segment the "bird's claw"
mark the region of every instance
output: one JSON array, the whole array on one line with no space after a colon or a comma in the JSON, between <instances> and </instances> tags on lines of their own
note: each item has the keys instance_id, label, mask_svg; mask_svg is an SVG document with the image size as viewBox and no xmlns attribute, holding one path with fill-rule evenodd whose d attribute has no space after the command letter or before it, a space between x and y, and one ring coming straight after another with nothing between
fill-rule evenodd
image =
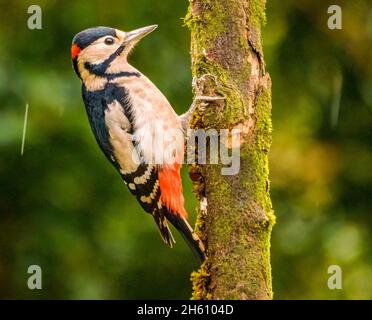
<instances>
[{"instance_id":1,"label":"bird's claw","mask_svg":"<svg viewBox=\"0 0 372 320\"><path fill-rule=\"evenodd\" d=\"M194 101L202 101L211 102L221 100L226 100L226 98L221 96L196 96L194 99Z\"/></svg>"}]
</instances>

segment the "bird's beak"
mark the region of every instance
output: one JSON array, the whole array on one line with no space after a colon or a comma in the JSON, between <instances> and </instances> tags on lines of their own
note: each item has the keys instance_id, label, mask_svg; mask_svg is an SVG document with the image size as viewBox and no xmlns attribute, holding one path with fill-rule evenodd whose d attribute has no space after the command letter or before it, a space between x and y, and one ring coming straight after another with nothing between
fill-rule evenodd
<instances>
[{"instance_id":1,"label":"bird's beak","mask_svg":"<svg viewBox=\"0 0 372 320\"><path fill-rule=\"evenodd\" d=\"M125 43L136 43L141 39L153 31L159 26L157 25L152 25L150 26L149 26L137 29L126 33L125 39Z\"/></svg>"}]
</instances>

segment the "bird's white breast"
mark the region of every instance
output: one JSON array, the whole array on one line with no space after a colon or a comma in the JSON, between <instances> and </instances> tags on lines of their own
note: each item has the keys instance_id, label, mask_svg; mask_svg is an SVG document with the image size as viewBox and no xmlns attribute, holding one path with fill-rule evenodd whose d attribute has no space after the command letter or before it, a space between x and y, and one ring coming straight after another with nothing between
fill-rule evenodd
<instances>
[{"instance_id":1,"label":"bird's white breast","mask_svg":"<svg viewBox=\"0 0 372 320\"><path fill-rule=\"evenodd\" d=\"M140 78L136 77L122 78L120 84L128 90L130 103L132 107L132 114L134 121L134 130L133 137L135 141L137 151L141 158L145 163L158 164L156 165L171 164L177 162L181 162L183 157L184 137L180 119L171 106L164 95L160 91L147 77L142 74Z\"/></svg>"}]
</instances>

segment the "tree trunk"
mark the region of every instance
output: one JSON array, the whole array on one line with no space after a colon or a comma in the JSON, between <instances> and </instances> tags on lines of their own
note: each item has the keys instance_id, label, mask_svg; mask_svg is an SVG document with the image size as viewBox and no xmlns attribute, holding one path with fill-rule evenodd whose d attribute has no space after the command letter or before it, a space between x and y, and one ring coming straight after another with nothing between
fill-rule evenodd
<instances>
[{"instance_id":1,"label":"tree trunk","mask_svg":"<svg viewBox=\"0 0 372 320\"><path fill-rule=\"evenodd\" d=\"M230 129L237 128L241 130L240 138L237 145L228 144L228 148L236 147L240 149L240 171L234 175L221 175L222 164L193 164L189 166L190 175L200 204L196 226L197 231L205 243L208 258L197 272L192 273L193 291L193 299L272 299L272 289L270 255L270 236L275 219L269 194L268 163L268 153L271 142L271 83L269 75L265 70L262 47L261 27L265 20L265 0L190 0L189 12L184 20L191 31L191 49L194 96L222 97L224 99L212 101L195 100L196 108L193 114L191 127L195 129Z\"/></svg>"}]
</instances>

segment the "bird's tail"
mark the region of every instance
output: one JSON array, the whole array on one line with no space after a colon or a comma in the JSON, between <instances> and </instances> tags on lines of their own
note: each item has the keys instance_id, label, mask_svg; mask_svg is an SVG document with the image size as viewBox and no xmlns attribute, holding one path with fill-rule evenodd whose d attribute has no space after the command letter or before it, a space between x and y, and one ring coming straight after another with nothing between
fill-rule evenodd
<instances>
[{"instance_id":1,"label":"bird's tail","mask_svg":"<svg viewBox=\"0 0 372 320\"><path fill-rule=\"evenodd\" d=\"M161 191L159 211L161 211L160 215L164 217L165 222L168 221L179 231L197 258L202 262L205 260L205 251L204 246L201 240L186 220L187 213L184 207L184 200L182 188L182 183L180 174L181 162L170 165L164 166L158 171L159 187L160 191ZM170 232L169 227L163 235L163 239L168 236L167 232Z\"/></svg>"},{"instance_id":2,"label":"bird's tail","mask_svg":"<svg viewBox=\"0 0 372 320\"><path fill-rule=\"evenodd\" d=\"M164 210L160 209L161 210L157 209L158 210L154 210L153 214L152 214L160 232L160 234L163 240L168 246L172 248L175 241L170 229L169 228L166 217L164 215Z\"/></svg>"},{"instance_id":3,"label":"bird's tail","mask_svg":"<svg viewBox=\"0 0 372 320\"><path fill-rule=\"evenodd\" d=\"M179 231L186 242L197 258L202 262L205 260L205 248L203 243L199 237L193 229L188 222L185 217L181 217L170 212L166 209L165 215L166 219Z\"/></svg>"}]
</instances>

